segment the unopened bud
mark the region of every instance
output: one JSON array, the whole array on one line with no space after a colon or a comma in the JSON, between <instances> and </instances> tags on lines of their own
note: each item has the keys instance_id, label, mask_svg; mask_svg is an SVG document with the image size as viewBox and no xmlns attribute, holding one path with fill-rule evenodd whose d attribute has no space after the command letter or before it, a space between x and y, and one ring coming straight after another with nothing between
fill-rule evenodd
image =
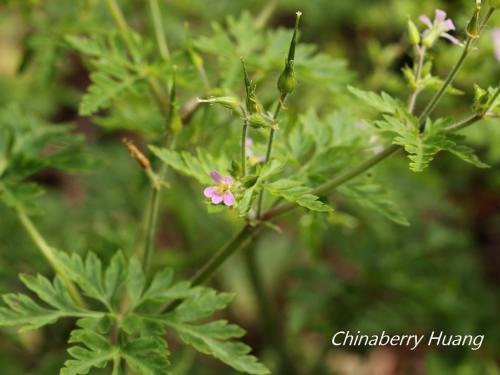
<instances>
[{"instance_id":1,"label":"unopened bud","mask_svg":"<svg viewBox=\"0 0 500 375\"><path fill-rule=\"evenodd\" d=\"M417 27L412 20L408 20L408 34L409 40L411 44L416 46L420 44L421 39L419 31Z\"/></svg>"},{"instance_id":2,"label":"unopened bud","mask_svg":"<svg viewBox=\"0 0 500 375\"><path fill-rule=\"evenodd\" d=\"M139 150L131 140L124 138L123 137L123 142L127 147L132 157L138 162L140 166L146 170L151 170L151 166L150 162L146 156Z\"/></svg>"},{"instance_id":3,"label":"unopened bud","mask_svg":"<svg viewBox=\"0 0 500 375\"><path fill-rule=\"evenodd\" d=\"M198 102L202 103L219 104L227 108L235 111L240 114L241 114L241 105L238 99L234 97L230 96L221 96L219 97L209 97L205 99L198 98Z\"/></svg>"},{"instance_id":4,"label":"unopened bud","mask_svg":"<svg viewBox=\"0 0 500 375\"><path fill-rule=\"evenodd\" d=\"M476 7L474 14L468 24L466 29L466 33L468 37L472 39L476 39L479 38L480 34L480 12L481 8L479 2Z\"/></svg>"},{"instance_id":5,"label":"unopened bud","mask_svg":"<svg viewBox=\"0 0 500 375\"><path fill-rule=\"evenodd\" d=\"M278 88L282 96L284 96L292 93L296 86L296 82L294 68L295 51L297 40L298 31L300 19L302 13L297 11L296 15L296 19L294 31L290 45L289 50L288 56L285 65L285 67L278 80Z\"/></svg>"},{"instance_id":6,"label":"unopened bud","mask_svg":"<svg viewBox=\"0 0 500 375\"><path fill-rule=\"evenodd\" d=\"M295 89L296 85L296 81L294 69L294 61L287 61L285 68L281 74L278 80L278 89L282 95L287 95L292 93Z\"/></svg>"}]
</instances>

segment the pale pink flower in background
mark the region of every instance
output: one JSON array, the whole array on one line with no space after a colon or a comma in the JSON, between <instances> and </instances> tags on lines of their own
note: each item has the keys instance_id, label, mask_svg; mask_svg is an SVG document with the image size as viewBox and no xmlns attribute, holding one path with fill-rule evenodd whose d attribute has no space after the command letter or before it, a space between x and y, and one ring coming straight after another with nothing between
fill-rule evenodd
<instances>
[{"instance_id":1,"label":"pale pink flower in background","mask_svg":"<svg viewBox=\"0 0 500 375\"><path fill-rule=\"evenodd\" d=\"M233 184L233 180L231 176L222 177L217 171L210 172L210 176L217 185L208 187L204 189L204 196L211 199L212 204L218 204L223 203L227 206L233 206L235 201L233 193L231 192L231 188Z\"/></svg>"},{"instance_id":2,"label":"pale pink flower in background","mask_svg":"<svg viewBox=\"0 0 500 375\"><path fill-rule=\"evenodd\" d=\"M425 24L428 28L423 32L423 39L425 45L426 41L428 47L432 46L437 39L441 37L446 39L450 41L454 44L460 44L460 41L455 37L447 32L456 30L454 23L450 18L446 19L447 15L445 11L438 9L435 12L435 18L432 22L429 17L425 15L421 15L419 18L421 22Z\"/></svg>"},{"instance_id":3,"label":"pale pink flower in background","mask_svg":"<svg viewBox=\"0 0 500 375\"><path fill-rule=\"evenodd\" d=\"M254 165L265 161L264 157L259 155L255 155L253 148L254 143L252 139L250 138L246 138L245 143L245 149L246 155L249 161L250 165Z\"/></svg>"},{"instance_id":4,"label":"pale pink flower in background","mask_svg":"<svg viewBox=\"0 0 500 375\"><path fill-rule=\"evenodd\" d=\"M496 28L492 30L492 37L494 45L496 58L500 63L500 28Z\"/></svg>"}]
</instances>

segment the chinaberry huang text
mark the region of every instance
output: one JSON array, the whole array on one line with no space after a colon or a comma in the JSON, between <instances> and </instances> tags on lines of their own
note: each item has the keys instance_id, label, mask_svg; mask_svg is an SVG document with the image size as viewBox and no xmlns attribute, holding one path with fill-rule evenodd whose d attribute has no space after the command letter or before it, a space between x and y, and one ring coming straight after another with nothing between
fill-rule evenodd
<instances>
[{"instance_id":1,"label":"chinaberry huang text","mask_svg":"<svg viewBox=\"0 0 500 375\"><path fill-rule=\"evenodd\" d=\"M410 350L414 350L420 345L450 347L466 346L473 350L478 350L482 345L484 339L484 335L457 335L447 334L442 331L433 331L428 334L389 335L384 330L379 334L373 334L371 335L363 334L359 331L355 332L345 331L338 331L332 337L332 345L338 347L361 346L369 347L370 346L405 346L410 348Z\"/></svg>"}]
</instances>

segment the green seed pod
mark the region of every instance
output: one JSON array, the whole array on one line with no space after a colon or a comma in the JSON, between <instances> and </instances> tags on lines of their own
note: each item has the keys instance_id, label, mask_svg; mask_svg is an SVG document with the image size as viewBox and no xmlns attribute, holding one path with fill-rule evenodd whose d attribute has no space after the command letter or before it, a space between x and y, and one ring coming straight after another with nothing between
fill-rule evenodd
<instances>
[{"instance_id":1,"label":"green seed pod","mask_svg":"<svg viewBox=\"0 0 500 375\"><path fill-rule=\"evenodd\" d=\"M293 66L295 61L291 60L292 61L288 61L285 67L278 80L278 86L277 84L279 90L282 95L287 95L292 93L295 89L296 85L296 81L295 74Z\"/></svg>"},{"instance_id":2,"label":"green seed pod","mask_svg":"<svg viewBox=\"0 0 500 375\"><path fill-rule=\"evenodd\" d=\"M421 39L419 31L417 27L412 20L408 20L408 34L409 40L412 45L419 45Z\"/></svg>"},{"instance_id":3,"label":"green seed pod","mask_svg":"<svg viewBox=\"0 0 500 375\"><path fill-rule=\"evenodd\" d=\"M468 24L466 29L466 33L469 38L474 39L478 39L480 35L480 9L481 11L480 3L477 4L474 14Z\"/></svg>"},{"instance_id":4,"label":"green seed pod","mask_svg":"<svg viewBox=\"0 0 500 375\"><path fill-rule=\"evenodd\" d=\"M294 31L290 45L288 54L287 59L285 63L285 67L278 80L277 85L278 89L283 97L292 93L296 86L296 82L294 68L295 51L297 40L298 31L300 18L302 14L301 12L296 12L296 19Z\"/></svg>"}]
</instances>

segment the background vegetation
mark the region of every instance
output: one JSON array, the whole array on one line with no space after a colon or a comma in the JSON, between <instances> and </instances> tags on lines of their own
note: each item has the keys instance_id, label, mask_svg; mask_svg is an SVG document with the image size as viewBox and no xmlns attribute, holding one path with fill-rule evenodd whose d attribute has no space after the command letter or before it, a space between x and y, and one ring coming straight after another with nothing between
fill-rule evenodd
<instances>
[{"instance_id":1,"label":"background vegetation","mask_svg":"<svg viewBox=\"0 0 500 375\"><path fill-rule=\"evenodd\" d=\"M330 198L335 212L328 217L297 211L280 218L281 234L268 229L253 245L264 285L256 291L241 253L230 260L212 282L216 288L237 293L225 316L248 330L245 340L271 369L278 368L284 354L289 365L309 374L500 374L499 278L500 260L500 174L494 172L500 164L500 123L497 118L467 129L468 140L492 169L477 169L448 155L439 155L433 165L418 175L408 170L406 157L398 154L376 167L379 180L389 188L411 225L402 226L338 193ZM26 116L37 126L71 124L82 141L71 151L81 153L79 171L44 168L32 178L48 192L39 199L42 214L34 220L55 247L83 254L90 249L108 260L118 248L131 255L136 248L149 189L148 179L130 157L120 138L133 138L141 148L158 140L163 125L161 115L144 91L129 92L116 100L111 108L92 117L79 114L79 102L88 85L91 62L76 51L67 36L109 32L115 26L103 1L14 0L0 2L0 119ZM411 61L406 33L407 16L416 20L420 14L432 15L436 8L445 9L459 26L458 37L471 12L473 1L401 0L286 0L276 1L161 1L168 42L179 68L179 103L221 88L243 94L239 56L245 56L263 102L270 103L275 97L275 84L289 40L297 9L304 13L298 64L299 89L287 103L285 121L320 121L339 130L338 137L363 134L359 105L345 89L350 84L404 98L409 94L400 70ZM240 225L237 218L225 213L211 213L205 206L200 185L173 172L169 173L170 189L164 190L153 267L174 266L179 277L191 275ZM3 374L54 375L65 361L67 335L74 322L70 322L19 335L13 330L3 328L0 340L0 363ZM374 349L330 348L331 333L341 329L371 333L423 333L438 329L453 333L485 334L485 341L479 352L464 348ZM24 232L11 208L1 205L0 210L0 290L22 290L17 273L51 273L51 269ZM188 150L202 144L216 155L236 153L238 144L226 142L237 133L237 120L226 110L206 105L192 114L179 142ZM446 97L438 111L461 118L470 112L472 82L485 86L499 84L499 64L493 57L493 45L487 32L454 84L467 94ZM174 343L172 349L175 374L231 374L235 371ZM143 47L150 55L154 49L154 33L148 8L142 0L120 1L128 22L144 39ZM458 56L458 47L442 42L434 61L435 72L443 77ZM190 52L204 59L207 81L197 73L190 60ZM256 134L256 154L264 154L264 145ZM490 24L499 25L500 19L497 13Z\"/></svg>"}]
</instances>

